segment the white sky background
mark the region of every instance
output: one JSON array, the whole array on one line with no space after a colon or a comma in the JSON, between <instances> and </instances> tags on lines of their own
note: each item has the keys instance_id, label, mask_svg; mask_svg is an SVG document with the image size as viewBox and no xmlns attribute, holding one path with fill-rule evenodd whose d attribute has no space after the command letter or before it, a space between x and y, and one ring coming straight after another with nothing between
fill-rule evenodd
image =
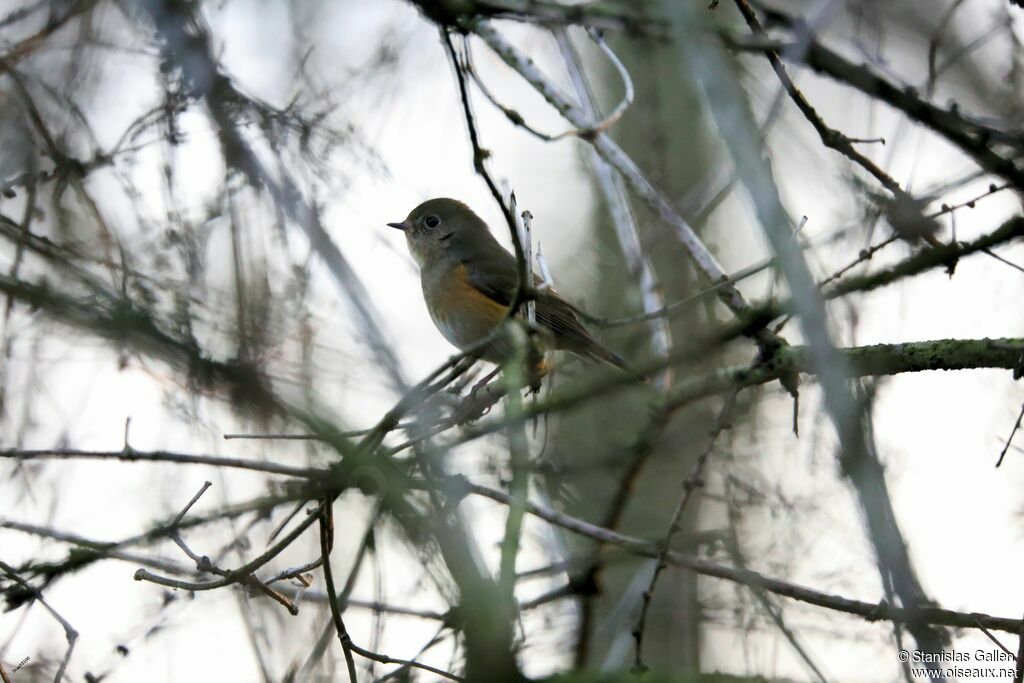
<instances>
[{"instance_id":1,"label":"white sky background","mask_svg":"<svg viewBox=\"0 0 1024 683\"><path fill-rule=\"evenodd\" d=\"M371 174L341 155L343 184L323 196L325 224L366 283L413 381L452 353L425 313L416 272L400 234L385 227L427 197L452 195L469 203L496 229L503 225L486 188L472 171L469 145L453 79L435 30L403 2L336 3L315 22L311 63L341 104L340 119L353 121L389 171ZM1012 451L1000 471L992 466L1024 396L1007 371L907 374L886 380L875 411L876 438L901 526L926 591L943 607L1015 617L1024 613L1021 501L1024 455ZM55 585L46 595L81 634L71 669L75 678L116 665L109 680L256 680L259 675L233 592L213 590L162 608L158 586L131 581L134 565L106 561ZM766 555L750 554L754 569L863 601L880 598L877 576L849 487L838 481L816 392L809 382L802 393L803 439L788 433L790 404L780 396L762 408L760 441L735 457L793 498L813 495L820 508L787 530L787 519L764 520ZM302 449L221 441L219 435L240 426L224 411L207 407L205 424L189 425L166 406L169 384L157 368L118 370L116 355L95 343L82 347L44 346L46 375L32 385L46 409L22 445L119 449L125 417L132 416L132 445L244 456L255 454L300 463ZM28 499L18 496L22 478L0 482L0 515L110 540L133 534L180 508L207 477L216 484L196 510L259 493L264 478L237 471L219 473L196 467L60 461L35 470ZM1024 336L1021 273L980 254L961 261L953 280L937 271L859 299L855 344L939 339ZM593 276L585 247L594 198L573 141L543 144L511 127L477 94L476 113L495 175L512 180L521 204L535 214L534 228L563 291L581 301ZM886 136L889 146L865 148L882 161L894 147L893 176L923 189L968 167L961 156L931 137L897 128L899 119L826 82L802 73L800 83L826 122L853 136ZM842 180L845 161L821 151L811 128L785 103L786 114L773 132L777 176L792 214L810 217L803 234L813 240L855 220ZM210 18L226 70L244 89L278 104L290 91L288 44L286 3L234 0ZM872 626L783 601L794 629L811 624L805 644L828 675L847 681L894 680L897 666L887 624ZM344 307L323 268L314 268L321 339L339 366L325 369L338 383L320 383L323 400L359 427L373 422L394 398L383 386L363 393L362 372L349 372L366 354L347 338ZM706 670L773 672L803 680L807 674L780 639L710 627L704 648ZM144 63L118 59L85 111L115 135L157 97ZM193 133L178 155L184 205L199 205L223 178L217 150L201 115L185 119ZM0 643L15 634L0 658L7 662L63 652L63 637L37 605L23 624L22 611L0 615ZM765 256L765 247L740 200L725 206L721 236L714 240L727 270L734 271ZM494 91L545 131L566 127L514 76L478 47L476 61ZM958 237L966 240L995 228L1018 205L1000 194L957 216ZM306 608L297 619L269 610L288 638L273 661L277 667L323 626L323 613ZM391 619L380 650L394 656L412 655L436 627L415 620ZM502 30L561 80L549 40L527 29L503 25ZM358 71L385 36L401 44L398 71L368 79ZM54 547L22 534L0 533L4 560L18 562ZM388 567L388 600L400 604L416 592L421 573ZM473 501L482 545L499 539L503 515ZM527 650L528 673L542 674L563 665L551 647ZM147 214L159 216L163 199L155 168L142 188ZM629 665L631 614L623 622L623 640L609 654L609 666ZM368 614L352 609L345 617L357 643L371 637ZM819 275L828 275L856 252L843 248L814 264ZM957 650L991 649L990 642L973 630L955 641ZM548 610L559 629L572 622L568 602ZM135 233L130 216L109 200L128 239ZM141 648L121 664L112 649L121 642ZM442 646L424 661L446 667L450 650ZM920 53L912 53L898 73L919 73ZM363 508L349 496L335 506L341 516ZM703 589L728 596L731 586L706 578ZM459 464L485 450L502 456L499 443L460 454ZM168 631L143 644L144 629L160 622ZM871 265L905 256L908 248L897 245ZM844 305L833 307L836 330L848 328ZM1024 263L1024 250L1019 246L998 253ZM519 567L541 563L537 543ZM763 280L744 287L752 299L764 293ZM415 605L443 610L443 603L419 596ZM964 200L988 180L944 201ZM373 597L369 582L361 582L356 597ZM216 549L218 538L197 534L197 541ZM774 94L776 82L765 77L763 93ZM271 221L243 206L249 220ZM892 145L897 129L912 140ZM54 495L60 495L52 519L47 510ZM530 524L531 539L539 539L542 526ZM184 560L169 543L164 556ZM529 583L526 596L545 587ZM28 381L21 370L11 384ZM160 160L156 150L141 163Z\"/></svg>"}]
</instances>

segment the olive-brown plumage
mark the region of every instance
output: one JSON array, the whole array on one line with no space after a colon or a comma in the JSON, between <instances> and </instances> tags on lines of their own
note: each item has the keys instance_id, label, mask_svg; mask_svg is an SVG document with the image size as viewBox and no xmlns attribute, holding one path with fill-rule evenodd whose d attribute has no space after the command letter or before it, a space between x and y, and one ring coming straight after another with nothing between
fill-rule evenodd
<instances>
[{"instance_id":1,"label":"olive-brown plumage","mask_svg":"<svg viewBox=\"0 0 1024 683\"><path fill-rule=\"evenodd\" d=\"M496 240L484 222L468 206L454 199L438 198L427 201L414 208L404 222L388 224L404 231L410 252L420 268L423 295L432 320L448 341L463 350L485 337L503 320L514 297L518 281L517 263L514 256ZM584 327L574 309L555 292L549 288L537 293L535 308L537 325L549 332L555 348L606 362L621 368L627 367L621 357L602 346ZM484 352L483 358L499 363L510 352L496 341Z\"/></svg>"}]
</instances>

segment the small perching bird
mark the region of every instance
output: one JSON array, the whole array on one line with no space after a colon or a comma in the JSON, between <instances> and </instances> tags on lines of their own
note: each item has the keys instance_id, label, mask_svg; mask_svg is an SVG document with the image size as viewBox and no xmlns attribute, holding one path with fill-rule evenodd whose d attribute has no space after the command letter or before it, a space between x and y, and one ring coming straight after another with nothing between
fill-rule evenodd
<instances>
[{"instance_id":1,"label":"small perching bird","mask_svg":"<svg viewBox=\"0 0 1024 683\"><path fill-rule=\"evenodd\" d=\"M413 210L404 221L387 224L405 233L409 249L420 270L423 294L431 318L444 337L461 350L465 351L487 337L506 317L516 294L519 278L516 258L495 239L485 222L463 203L450 198L435 198L422 203ZM622 358L599 343L583 325L574 308L549 287L535 291L535 320L555 349L570 351L584 357L602 361L623 369L627 367ZM497 337L482 351L481 358L498 364L507 359L513 351L507 340ZM535 286L543 282L535 276Z\"/></svg>"}]
</instances>

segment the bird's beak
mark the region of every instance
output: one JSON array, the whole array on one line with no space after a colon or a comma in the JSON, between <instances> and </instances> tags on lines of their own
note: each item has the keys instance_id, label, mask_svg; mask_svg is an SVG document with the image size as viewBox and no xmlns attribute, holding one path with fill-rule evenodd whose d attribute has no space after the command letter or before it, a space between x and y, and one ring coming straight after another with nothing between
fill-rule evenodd
<instances>
[{"instance_id":1,"label":"bird's beak","mask_svg":"<svg viewBox=\"0 0 1024 683\"><path fill-rule=\"evenodd\" d=\"M405 231L412 227L410 222L407 220L402 222L388 223L387 225L390 227L404 231Z\"/></svg>"}]
</instances>

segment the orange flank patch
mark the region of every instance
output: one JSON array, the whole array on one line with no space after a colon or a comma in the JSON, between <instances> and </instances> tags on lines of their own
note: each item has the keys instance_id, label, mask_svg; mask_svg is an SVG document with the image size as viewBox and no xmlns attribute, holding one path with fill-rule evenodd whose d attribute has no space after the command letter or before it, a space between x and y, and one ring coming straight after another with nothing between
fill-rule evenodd
<instances>
[{"instance_id":1,"label":"orange flank patch","mask_svg":"<svg viewBox=\"0 0 1024 683\"><path fill-rule=\"evenodd\" d=\"M494 300L475 287L469 280L467 269L465 265L458 265L449 277L452 283L451 289L457 292L455 297L465 309L465 314L472 316L478 316L485 320L487 325L491 327L503 321L508 307Z\"/></svg>"},{"instance_id":2,"label":"orange flank patch","mask_svg":"<svg viewBox=\"0 0 1024 683\"><path fill-rule=\"evenodd\" d=\"M487 296L470 283L465 265L458 265L433 288L428 305L432 318L444 336L461 349L484 337L505 318L507 307Z\"/></svg>"}]
</instances>

